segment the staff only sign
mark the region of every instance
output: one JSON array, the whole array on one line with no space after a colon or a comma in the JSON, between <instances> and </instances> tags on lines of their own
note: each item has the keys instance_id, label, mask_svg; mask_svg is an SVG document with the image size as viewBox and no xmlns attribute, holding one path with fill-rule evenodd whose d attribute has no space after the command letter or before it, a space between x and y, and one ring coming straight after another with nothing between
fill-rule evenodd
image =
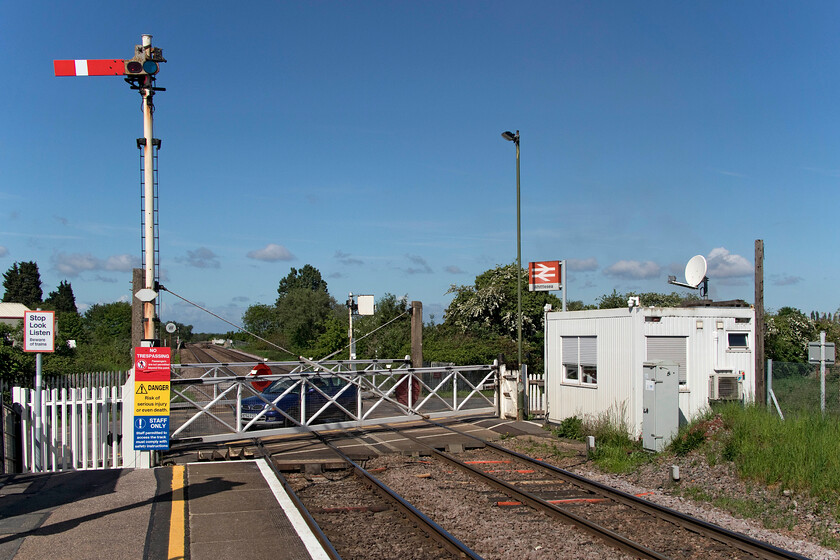
<instances>
[{"instance_id":1,"label":"staff only sign","mask_svg":"<svg viewBox=\"0 0 840 560\"><path fill-rule=\"evenodd\" d=\"M139 450L157 450L169 448L170 383L170 367L171 363L170 348L152 347L136 347L135 352L134 428L134 449Z\"/></svg>"}]
</instances>

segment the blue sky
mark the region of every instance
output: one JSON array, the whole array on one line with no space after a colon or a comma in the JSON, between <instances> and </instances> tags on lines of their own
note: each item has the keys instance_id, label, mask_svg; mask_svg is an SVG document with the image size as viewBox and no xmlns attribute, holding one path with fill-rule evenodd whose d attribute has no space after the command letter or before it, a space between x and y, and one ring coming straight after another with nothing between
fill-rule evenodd
<instances>
[{"instance_id":1,"label":"blue sky","mask_svg":"<svg viewBox=\"0 0 840 560\"><path fill-rule=\"evenodd\" d=\"M753 301L754 241L765 240L765 306L830 311L838 309L837 211L840 200L840 58L836 41L840 4L835 2L165 2L5 2L0 33L7 83L0 93L0 270L29 259L39 263L45 295L65 279L71 282L79 307L130 298L130 267L140 265L140 157L134 141L143 134L140 96L117 77L55 78L51 60L129 58L145 32L168 58L157 79L155 134L160 139L160 251L164 285L236 323L249 304L274 302L278 282L294 267L316 266L339 302L353 293L404 295L423 302L425 315L441 320L451 285L471 284L478 273L516 259L515 150L499 133L519 129L521 134L522 261L569 260L567 298L592 303L603 293L631 291L685 291L665 283L670 273L682 278L685 263L696 253L708 257L711 297ZM165 294L162 318L192 324L200 331L227 331L229 326Z\"/></svg>"}]
</instances>

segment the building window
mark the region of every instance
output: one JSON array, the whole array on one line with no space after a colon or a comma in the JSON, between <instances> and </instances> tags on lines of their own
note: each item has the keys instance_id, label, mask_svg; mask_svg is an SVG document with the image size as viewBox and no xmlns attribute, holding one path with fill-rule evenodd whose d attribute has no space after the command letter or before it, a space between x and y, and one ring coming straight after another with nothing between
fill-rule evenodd
<instances>
[{"instance_id":1,"label":"building window","mask_svg":"<svg viewBox=\"0 0 840 560\"><path fill-rule=\"evenodd\" d=\"M654 363L662 361L674 362L679 365L679 385L687 386L687 337L670 337L648 336L646 339L646 361Z\"/></svg>"},{"instance_id":2,"label":"building window","mask_svg":"<svg viewBox=\"0 0 840 560\"><path fill-rule=\"evenodd\" d=\"M746 350L749 348L748 343L748 333L744 332L727 332L728 342L728 346L730 350Z\"/></svg>"},{"instance_id":3,"label":"building window","mask_svg":"<svg viewBox=\"0 0 840 560\"><path fill-rule=\"evenodd\" d=\"M597 337L569 337L563 336L562 341L563 373L563 382L571 384L591 385L597 385Z\"/></svg>"}]
</instances>

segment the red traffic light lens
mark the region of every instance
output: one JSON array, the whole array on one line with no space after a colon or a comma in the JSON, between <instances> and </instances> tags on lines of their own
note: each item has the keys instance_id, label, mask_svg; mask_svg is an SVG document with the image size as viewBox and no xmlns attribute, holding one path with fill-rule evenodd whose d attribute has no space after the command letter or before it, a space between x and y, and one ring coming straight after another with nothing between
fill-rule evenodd
<instances>
[{"instance_id":1,"label":"red traffic light lens","mask_svg":"<svg viewBox=\"0 0 840 560\"><path fill-rule=\"evenodd\" d=\"M143 72L143 64L138 61L128 61L126 64L126 72L130 74L139 74Z\"/></svg>"}]
</instances>

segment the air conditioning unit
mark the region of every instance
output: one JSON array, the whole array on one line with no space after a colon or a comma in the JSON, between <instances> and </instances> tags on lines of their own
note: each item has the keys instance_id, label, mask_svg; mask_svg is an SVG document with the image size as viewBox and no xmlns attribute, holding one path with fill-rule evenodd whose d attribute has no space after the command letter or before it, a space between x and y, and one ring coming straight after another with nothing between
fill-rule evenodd
<instances>
[{"instance_id":1,"label":"air conditioning unit","mask_svg":"<svg viewBox=\"0 0 840 560\"><path fill-rule=\"evenodd\" d=\"M724 372L717 372L711 375L709 379L709 400L739 400L741 397L741 375L730 371Z\"/></svg>"}]
</instances>

